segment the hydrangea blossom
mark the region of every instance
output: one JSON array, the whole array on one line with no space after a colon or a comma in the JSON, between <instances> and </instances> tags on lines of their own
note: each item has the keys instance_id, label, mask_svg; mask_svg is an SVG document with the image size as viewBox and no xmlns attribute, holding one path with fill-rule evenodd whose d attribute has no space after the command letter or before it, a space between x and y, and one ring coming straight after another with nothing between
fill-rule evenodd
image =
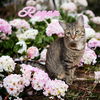
<instances>
[{"instance_id":1,"label":"hydrangea blossom","mask_svg":"<svg viewBox=\"0 0 100 100\"><path fill-rule=\"evenodd\" d=\"M15 67L15 63L11 57L9 56L1 56L0 59L0 72L3 72L3 70L7 72L11 72L14 71Z\"/></svg>"},{"instance_id":2,"label":"hydrangea blossom","mask_svg":"<svg viewBox=\"0 0 100 100\"><path fill-rule=\"evenodd\" d=\"M96 17L91 18L91 21L96 24L100 25L100 16Z\"/></svg>"},{"instance_id":3,"label":"hydrangea blossom","mask_svg":"<svg viewBox=\"0 0 100 100\"><path fill-rule=\"evenodd\" d=\"M85 28L86 39L89 39L95 37L95 30L91 28Z\"/></svg>"},{"instance_id":4,"label":"hydrangea blossom","mask_svg":"<svg viewBox=\"0 0 100 100\"><path fill-rule=\"evenodd\" d=\"M79 6L83 6L84 7L88 6L88 4L87 0L74 0L74 4L75 3Z\"/></svg>"},{"instance_id":5,"label":"hydrangea blossom","mask_svg":"<svg viewBox=\"0 0 100 100\"><path fill-rule=\"evenodd\" d=\"M32 46L28 48L27 51L27 55L30 59L34 59L35 57L39 56L39 51L37 47Z\"/></svg>"},{"instance_id":6,"label":"hydrangea blossom","mask_svg":"<svg viewBox=\"0 0 100 100\"><path fill-rule=\"evenodd\" d=\"M20 40L35 39L36 35L38 34L38 30L34 29L33 30L32 28L28 30L21 34L17 34L17 38Z\"/></svg>"},{"instance_id":7,"label":"hydrangea blossom","mask_svg":"<svg viewBox=\"0 0 100 100\"><path fill-rule=\"evenodd\" d=\"M90 16L91 17L95 17L95 15L92 10L86 10L85 13L86 14Z\"/></svg>"},{"instance_id":8,"label":"hydrangea blossom","mask_svg":"<svg viewBox=\"0 0 100 100\"><path fill-rule=\"evenodd\" d=\"M12 96L18 96L20 92L21 93L22 92L24 88L23 79L21 76L22 75L12 74L10 75L8 75L5 79L4 77L3 84L3 85L6 89L8 93Z\"/></svg>"},{"instance_id":9,"label":"hydrangea blossom","mask_svg":"<svg viewBox=\"0 0 100 100\"><path fill-rule=\"evenodd\" d=\"M90 39L88 43L88 47L93 48L100 47L100 40L95 39L97 38L93 38L91 39Z\"/></svg>"},{"instance_id":10,"label":"hydrangea blossom","mask_svg":"<svg viewBox=\"0 0 100 100\"><path fill-rule=\"evenodd\" d=\"M46 32L47 36L52 36L53 34L57 34L59 38L60 37L63 37L64 35L64 31L60 24L59 24L58 20L52 20L50 24L49 23L47 29L46 27Z\"/></svg>"},{"instance_id":11,"label":"hydrangea blossom","mask_svg":"<svg viewBox=\"0 0 100 100\"><path fill-rule=\"evenodd\" d=\"M11 26L15 27L17 29L22 29L20 28L27 30L25 29L30 29L30 26L28 22L23 19L15 19L9 22Z\"/></svg>"},{"instance_id":12,"label":"hydrangea blossom","mask_svg":"<svg viewBox=\"0 0 100 100\"><path fill-rule=\"evenodd\" d=\"M23 65L19 65L21 66L21 70L23 79L23 82L25 86L29 86L31 81L31 76L33 67L29 65L21 64Z\"/></svg>"},{"instance_id":13,"label":"hydrangea blossom","mask_svg":"<svg viewBox=\"0 0 100 100\"><path fill-rule=\"evenodd\" d=\"M95 76L95 80L97 81L94 82L99 82L100 84L100 71L96 71L94 72Z\"/></svg>"},{"instance_id":14,"label":"hydrangea blossom","mask_svg":"<svg viewBox=\"0 0 100 100\"><path fill-rule=\"evenodd\" d=\"M18 53L23 54L21 53L26 52L27 48L27 46L25 42L25 41L22 40L18 42L17 41L16 45L20 45L21 47L18 51Z\"/></svg>"},{"instance_id":15,"label":"hydrangea blossom","mask_svg":"<svg viewBox=\"0 0 100 100\"><path fill-rule=\"evenodd\" d=\"M68 2L64 2L61 6L62 9L69 12L75 12L77 9L77 5L76 7L75 3L71 2L67 3Z\"/></svg>"},{"instance_id":16,"label":"hydrangea blossom","mask_svg":"<svg viewBox=\"0 0 100 100\"><path fill-rule=\"evenodd\" d=\"M87 64L95 64L96 62L97 56L94 51L86 46L84 54L82 58L82 63Z\"/></svg>"},{"instance_id":17,"label":"hydrangea blossom","mask_svg":"<svg viewBox=\"0 0 100 100\"><path fill-rule=\"evenodd\" d=\"M45 85L43 94L47 96L51 96L49 95L53 96L57 96L59 98L66 95L65 94L65 93L68 89L68 85L64 83L66 82L60 80L54 79L56 80L51 80L47 81L46 85Z\"/></svg>"},{"instance_id":18,"label":"hydrangea blossom","mask_svg":"<svg viewBox=\"0 0 100 100\"><path fill-rule=\"evenodd\" d=\"M3 19L0 18L0 32L4 33L5 34L11 34L12 30L11 31L11 26L8 22Z\"/></svg>"},{"instance_id":19,"label":"hydrangea blossom","mask_svg":"<svg viewBox=\"0 0 100 100\"><path fill-rule=\"evenodd\" d=\"M37 68L35 69L34 67L34 72L36 73L33 74L32 83L31 83L33 88L36 90L42 90L44 87L46 83L49 79L48 74L41 70Z\"/></svg>"}]
</instances>

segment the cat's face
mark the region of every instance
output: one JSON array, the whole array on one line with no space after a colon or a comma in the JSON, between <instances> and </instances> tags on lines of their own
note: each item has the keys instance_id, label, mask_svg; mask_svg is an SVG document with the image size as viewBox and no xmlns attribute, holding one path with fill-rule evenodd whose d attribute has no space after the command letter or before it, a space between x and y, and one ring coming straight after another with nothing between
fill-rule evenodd
<instances>
[{"instance_id":1,"label":"cat's face","mask_svg":"<svg viewBox=\"0 0 100 100\"><path fill-rule=\"evenodd\" d=\"M75 49L82 49L83 48L82 44L82 42L84 46L85 40L85 32L83 18L81 15L80 17L79 17L77 22L70 24L65 24L67 25L63 26L65 31L65 37L63 38L65 38L67 42L67 46L68 44L70 48Z\"/></svg>"}]
</instances>

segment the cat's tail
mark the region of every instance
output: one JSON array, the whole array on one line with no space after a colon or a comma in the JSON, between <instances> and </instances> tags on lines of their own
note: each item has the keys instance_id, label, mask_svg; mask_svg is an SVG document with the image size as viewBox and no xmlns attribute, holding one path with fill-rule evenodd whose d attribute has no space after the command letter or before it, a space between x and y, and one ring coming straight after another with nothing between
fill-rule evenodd
<instances>
[{"instance_id":1,"label":"cat's tail","mask_svg":"<svg viewBox=\"0 0 100 100\"><path fill-rule=\"evenodd\" d=\"M41 61L31 60L22 60L24 61L19 60L15 60L15 63L18 64L24 64L31 65L31 66L39 68L45 71L46 71L46 65L45 64L40 62Z\"/></svg>"}]
</instances>

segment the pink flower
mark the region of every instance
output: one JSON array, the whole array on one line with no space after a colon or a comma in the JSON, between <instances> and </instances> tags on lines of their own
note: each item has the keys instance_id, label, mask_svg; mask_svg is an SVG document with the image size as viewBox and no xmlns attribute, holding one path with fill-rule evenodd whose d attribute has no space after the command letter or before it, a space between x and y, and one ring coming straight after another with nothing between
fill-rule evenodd
<instances>
[{"instance_id":1,"label":"pink flower","mask_svg":"<svg viewBox=\"0 0 100 100\"><path fill-rule=\"evenodd\" d=\"M0 18L0 32L2 32L6 34L11 34L11 30L12 32L11 27L11 26L8 22L3 19Z\"/></svg>"},{"instance_id":2,"label":"pink flower","mask_svg":"<svg viewBox=\"0 0 100 100\"><path fill-rule=\"evenodd\" d=\"M96 17L91 18L91 21L96 24L100 25L100 16Z\"/></svg>"},{"instance_id":3,"label":"pink flower","mask_svg":"<svg viewBox=\"0 0 100 100\"><path fill-rule=\"evenodd\" d=\"M33 47L28 48L27 53L28 57L32 59L33 59L38 56L39 56L39 51L37 47L31 46Z\"/></svg>"},{"instance_id":4,"label":"pink flower","mask_svg":"<svg viewBox=\"0 0 100 100\"><path fill-rule=\"evenodd\" d=\"M46 32L47 36L52 36L54 34L58 35L58 37L63 37L64 35L64 31L60 24L59 24L58 20L51 20L53 21L49 24L48 25L47 29L46 27Z\"/></svg>"},{"instance_id":5,"label":"pink flower","mask_svg":"<svg viewBox=\"0 0 100 100\"><path fill-rule=\"evenodd\" d=\"M91 47L97 48L95 47L100 47L100 40L98 40L94 38L93 37L90 41L89 39L88 46L88 47L93 48Z\"/></svg>"},{"instance_id":6,"label":"pink flower","mask_svg":"<svg viewBox=\"0 0 100 100\"><path fill-rule=\"evenodd\" d=\"M32 83L31 83L33 88L36 90L42 90L44 87L46 83L49 79L48 74L43 71L40 69L37 68L33 71L36 73L33 74Z\"/></svg>"}]
</instances>

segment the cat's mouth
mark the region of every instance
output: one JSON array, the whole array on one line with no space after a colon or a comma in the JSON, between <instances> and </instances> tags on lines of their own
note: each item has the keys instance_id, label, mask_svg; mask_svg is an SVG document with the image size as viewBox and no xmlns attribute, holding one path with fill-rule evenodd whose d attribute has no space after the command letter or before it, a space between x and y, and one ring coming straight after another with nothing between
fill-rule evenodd
<instances>
[{"instance_id":1,"label":"cat's mouth","mask_svg":"<svg viewBox=\"0 0 100 100\"><path fill-rule=\"evenodd\" d=\"M70 45L69 43L70 47L74 48L77 47L76 43L70 43Z\"/></svg>"},{"instance_id":2,"label":"cat's mouth","mask_svg":"<svg viewBox=\"0 0 100 100\"><path fill-rule=\"evenodd\" d=\"M79 51L83 49L79 49L77 45L77 44L72 42L72 43L69 44L69 47L73 50Z\"/></svg>"}]
</instances>

